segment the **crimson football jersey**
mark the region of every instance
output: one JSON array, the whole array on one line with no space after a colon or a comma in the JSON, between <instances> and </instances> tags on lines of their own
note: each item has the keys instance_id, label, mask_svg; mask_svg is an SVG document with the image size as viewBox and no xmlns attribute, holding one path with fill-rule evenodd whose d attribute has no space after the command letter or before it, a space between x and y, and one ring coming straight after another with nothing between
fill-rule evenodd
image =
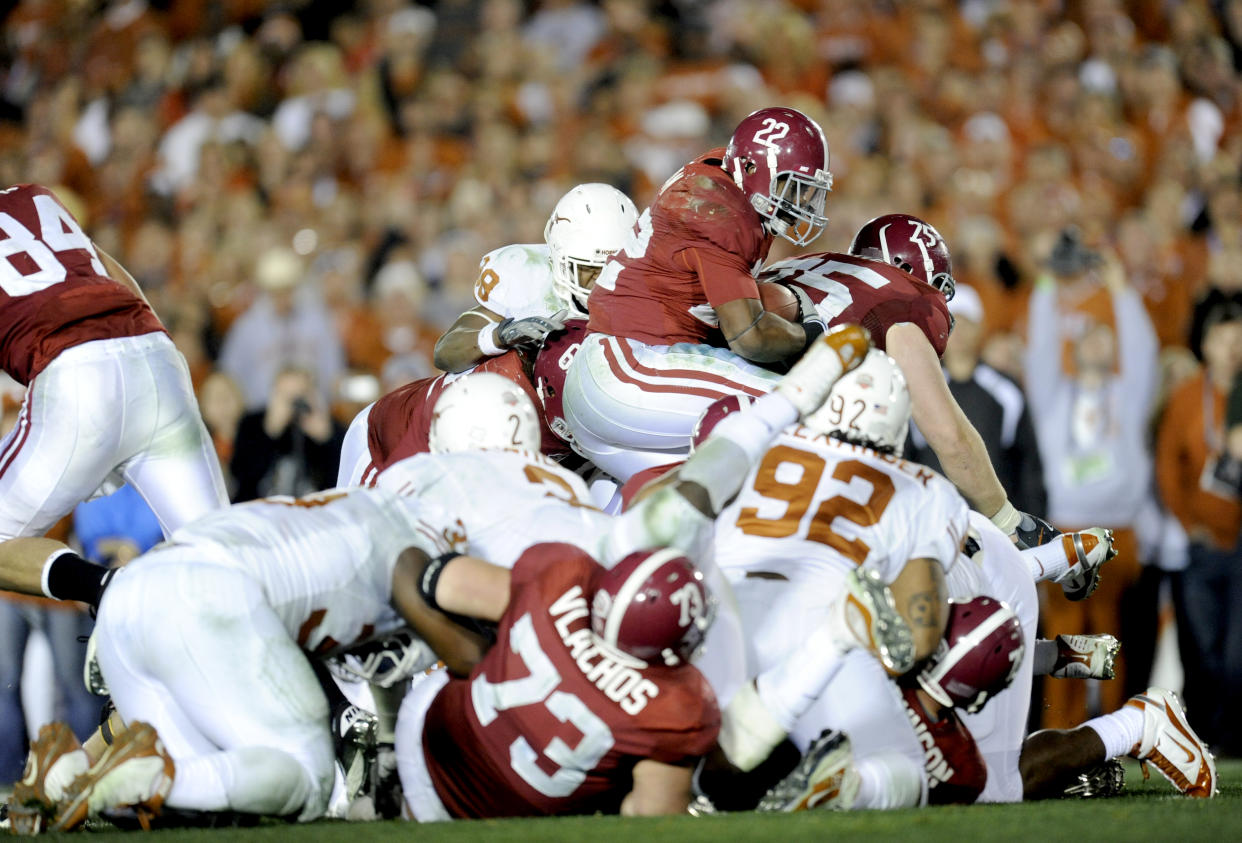
<instances>
[{"instance_id":1,"label":"crimson football jersey","mask_svg":"<svg viewBox=\"0 0 1242 843\"><path fill-rule=\"evenodd\" d=\"M724 149L716 149L685 166L663 186L650 207L641 215L635 231L602 271L589 297L590 330L656 345L705 342L714 323L714 314L708 310L735 299L759 297L754 275L766 257L771 243L760 217L720 165ZM702 321L695 313L707 316L711 322Z\"/></svg>"},{"instance_id":2,"label":"crimson football jersey","mask_svg":"<svg viewBox=\"0 0 1242 843\"><path fill-rule=\"evenodd\" d=\"M792 284L805 290L830 327L846 323L858 323L870 331L873 344L884 351L888 327L899 323L913 323L921 329L939 356L943 354L950 331L950 317L944 294L902 270L884 262L839 253L818 253L805 255L775 263L763 271L759 280Z\"/></svg>"},{"instance_id":3,"label":"crimson football jersey","mask_svg":"<svg viewBox=\"0 0 1242 843\"><path fill-rule=\"evenodd\" d=\"M140 335L165 330L151 309L130 289L108 277L92 243L68 211L47 188L36 185L18 185L0 192L0 297L0 366L18 382L26 384L66 348L96 340Z\"/></svg>"},{"instance_id":4,"label":"crimson football jersey","mask_svg":"<svg viewBox=\"0 0 1242 843\"><path fill-rule=\"evenodd\" d=\"M721 719L715 698L701 673L692 665L650 666L608 648L590 632L590 582L599 565L580 549L568 544L548 543L533 546L518 559L512 570L510 604L500 623L497 641L468 679L452 679L433 701L426 715L423 742L428 772L443 805L453 817L472 818L616 812L632 785L632 769L644 758L672 765L688 765L715 745Z\"/></svg>"},{"instance_id":5,"label":"crimson football jersey","mask_svg":"<svg viewBox=\"0 0 1242 843\"><path fill-rule=\"evenodd\" d=\"M367 474L371 477L394 463L411 456L429 451L428 437L435 404L443 390L461 375L441 375L407 384L380 398L372 407L368 417L368 448L375 471ZM542 405L527 373L519 352L510 351L486 359L469 372L490 372L502 375L520 386L531 399L539 414L541 425L541 452L553 457L570 453L568 446L549 429L541 409Z\"/></svg>"}]
</instances>

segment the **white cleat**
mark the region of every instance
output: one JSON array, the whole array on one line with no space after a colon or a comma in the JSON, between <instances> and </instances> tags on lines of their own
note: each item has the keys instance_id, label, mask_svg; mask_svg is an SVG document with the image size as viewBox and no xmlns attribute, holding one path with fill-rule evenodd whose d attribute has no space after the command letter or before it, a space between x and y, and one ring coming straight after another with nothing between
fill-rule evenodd
<instances>
[{"instance_id":1,"label":"white cleat","mask_svg":"<svg viewBox=\"0 0 1242 843\"><path fill-rule=\"evenodd\" d=\"M1217 777L1214 759L1206 745L1191 729L1179 700L1173 692L1157 687L1153 687L1127 701L1126 705L1138 708L1143 714L1143 737L1130 751L1130 756L1141 761L1144 778L1149 777L1148 766L1152 765L1182 793L1193 798L1211 798L1217 794Z\"/></svg>"},{"instance_id":2,"label":"white cleat","mask_svg":"<svg viewBox=\"0 0 1242 843\"><path fill-rule=\"evenodd\" d=\"M50 831L66 831L81 825L88 817L98 815L102 810L133 806L143 827L148 829L151 816L158 815L171 788L175 773L175 766L153 727L136 720L121 734L117 735L96 763L78 777L66 790L49 825Z\"/></svg>"},{"instance_id":3,"label":"white cleat","mask_svg":"<svg viewBox=\"0 0 1242 843\"><path fill-rule=\"evenodd\" d=\"M856 799L860 783L859 775L854 767L850 742L844 733L828 730L821 734L810 746L798 766L763 797L756 810L760 812L794 812L814 809L827 810L849 810Z\"/></svg>"},{"instance_id":4,"label":"white cleat","mask_svg":"<svg viewBox=\"0 0 1242 843\"><path fill-rule=\"evenodd\" d=\"M775 390L785 396L798 410L801 418L808 416L823 404L836 381L845 373L862 364L870 348L870 339L867 330L856 324L844 324L829 330L816 340L775 386Z\"/></svg>"},{"instance_id":5,"label":"white cleat","mask_svg":"<svg viewBox=\"0 0 1242 843\"><path fill-rule=\"evenodd\" d=\"M897 609L891 591L877 572L865 568L854 568L844 580L846 622L857 641L876 656L892 676L899 676L909 671L915 660L915 650L911 631Z\"/></svg>"},{"instance_id":6,"label":"white cleat","mask_svg":"<svg viewBox=\"0 0 1242 843\"><path fill-rule=\"evenodd\" d=\"M1121 645L1116 637L1106 634L1083 634L1079 635L1056 635L1055 640L1057 654L1055 663L1048 675L1059 678L1115 679L1115 660Z\"/></svg>"},{"instance_id":7,"label":"white cleat","mask_svg":"<svg viewBox=\"0 0 1242 843\"><path fill-rule=\"evenodd\" d=\"M1078 532L1062 534L1059 538L1070 564L1069 570L1055 581L1061 585L1066 598L1072 601L1080 601L1090 596L1098 585L1101 565L1117 555L1111 530L1097 527Z\"/></svg>"}]
</instances>

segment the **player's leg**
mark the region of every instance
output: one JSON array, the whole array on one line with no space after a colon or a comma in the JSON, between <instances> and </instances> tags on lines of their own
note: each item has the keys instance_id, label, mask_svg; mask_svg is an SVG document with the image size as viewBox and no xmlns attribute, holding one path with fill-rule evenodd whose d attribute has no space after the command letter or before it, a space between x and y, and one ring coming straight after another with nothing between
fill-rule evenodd
<instances>
[{"instance_id":1,"label":"player's leg","mask_svg":"<svg viewBox=\"0 0 1242 843\"><path fill-rule=\"evenodd\" d=\"M338 487L350 486L362 484L365 476L372 463L368 440L369 418L374 402L357 414L347 429L342 445L340 461L336 483Z\"/></svg>"},{"instance_id":2,"label":"player's leg","mask_svg":"<svg viewBox=\"0 0 1242 843\"><path fill-rule=\"evenodd\" d=\"M426 714L436 695L449 681L448 671L440 670L426 676L417 678L405 698L398 715L395 747L399 774L405 802L404 818L425 822L451 819L435 790L424 758L423 735Z\"/></svg>"},{"instance_id":3,"label":"player's leg","mask_svg":"<svg viewBox=\"0 0 1242 843\"><path fill-rule=\"evenodd\" d=\"M126 436L123 475L146 500L167 535L180 526L228 504L228 496L217 454L200 413L185 361L170 340L160 333L114 341L125 348L116 358L126 393L136 405L124 418ZM147 401L139 403L138 390L147 392Z\"/></svg>"},{"instance_id":4,"label":"player's leg","mask_svg":"<svg viewBox=\"0 0 1242 843\"><path fill-rule=\"evenodd\" d=\"M575 437L574 448L622 483L639 470L667 463L688 452L693 427L704 409L716 399L730 395L756 397L771 390L780 377L725 350L707 346L682 344L666 347L650 347L638 342L594 334L586 339L567 375L564 390L564 417Z\"/></svg>"},{"instance_id":5,"label":"player's leg","mask_svg":"<svg viewBox=\"0 0 1242 843\"><path fill-rule=\"evenodd\" d=\"M333 780L333 751L327 724L327 703L305 658L265 601L257 584L240 572L215 566L177 563L144 568L116 579L100 610L99 662L121 716L128 722L142 720L155 726L178 768L166 805L202 811L230 810L313 819L325 811Z\"/></svg>"}]
</instances>

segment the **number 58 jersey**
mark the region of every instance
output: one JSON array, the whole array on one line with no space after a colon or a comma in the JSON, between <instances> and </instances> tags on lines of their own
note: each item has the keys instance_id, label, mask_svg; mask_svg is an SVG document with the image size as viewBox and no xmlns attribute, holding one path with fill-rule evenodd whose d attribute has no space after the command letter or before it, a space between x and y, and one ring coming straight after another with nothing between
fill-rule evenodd
<instances>
[{"instance_id":1,"label":"number 58 jersey","mask_svg":"<svg viewBox=\"0 0 1242 843\"><path fill-rule=\"evenodd\" d=\"M781 575L796 583L828 565L844 572L857 565L874 569L890 584L912 558L933 558L949 572L968 529L968 507L954 487L934 470L863 447L843 442L798 425L782 433L751 472L736 499L717 517L715 559L732 576L754 572Z\"/></svg>"},{"instance_id":2,"label":"number 58 jersey","mask_svg":"<svg viewBox=\"0 0 1242 843\"><path fill-rule=\"evenodd\" d=\"M164 330L160 322L145 302L120 283L109 277L91 241L51 191L39 185L19 185L0 192L0 289L0 367L25 386L64 349L94 340L135 336Z\"/></svg>"},{"instance_id":3,"label":"number 58 jersey","mask_svg":"<svg viewBox=\"0 0 1242 843\"><path fill-rule=\"evenodd\" d=\"M616 812L632 784L632 767L645 758L672 765L689 765L715 745L720 719L716 700L701 673L692 665L650 666L606 646L590 632L591 580L599 566L584 552L567 544L536 544L518 559L512 570L510 603L499 625L497 641L467 680L453 679L435 696L426 715L421 741L428 773L442 804L453 817L472 818Z\"/></svg>"}]
</instances>

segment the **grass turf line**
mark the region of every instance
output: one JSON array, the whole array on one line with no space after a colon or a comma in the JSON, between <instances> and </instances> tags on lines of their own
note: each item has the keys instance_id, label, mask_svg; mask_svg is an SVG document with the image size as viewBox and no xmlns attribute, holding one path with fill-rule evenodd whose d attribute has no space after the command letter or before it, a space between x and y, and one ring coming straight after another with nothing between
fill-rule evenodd
<instances>
[{"instance_id":1,"label":"grass turf line","mask_svg":"<svg viewBox=\"0 0 1242 843\"><path fill-rule=\"evenodd\" d=\"M602 843L656 839L718 843L735 840L823 841L846 835L851 839L907 840L911 843L972 843L986 841L1136 841L1157 833L1165 839L1230 841L1242 838L1242 760L1220 761L1220 796L1212 801L1180 798L1156 772L1144 783L1136 763L1128 765L1126 794L1112 800L1063 800L1010 805L952 806L885 812L811 812L794 815L733 814L704 818L680 817L636 819L613 817L580 817L463 822L417 826L403 822L365 823L322 822L306 825L271 824L257 828L230 830L172 830L141 838L166 843L222 843L233 840L303 843L373 843L407 837L423 841L488 841Z\"/></svg>"}]
</instances>

